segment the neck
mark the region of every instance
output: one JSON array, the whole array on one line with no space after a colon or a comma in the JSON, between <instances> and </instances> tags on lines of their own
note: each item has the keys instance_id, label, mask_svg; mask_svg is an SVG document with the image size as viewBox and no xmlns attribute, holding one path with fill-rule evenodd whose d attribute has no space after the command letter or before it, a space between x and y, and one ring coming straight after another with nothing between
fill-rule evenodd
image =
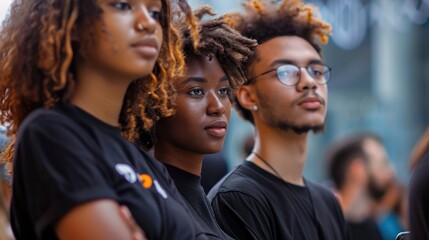
<instances>
[{"instance_id":1,"label":"neck","mask_svg":"<svg viewBox=\"0 0 429 240\"><path fill-rule=\"evenodd\" d=\"M180 169L187 172L197 176L201 176L202 166L204 156L203 154L195 153L178 148L174 146L168 144L162 143L164 141L158 141L155 146L155 152L154 150L155 158L159 161L171 165Z\"/></svg>"},{"instance_id":2,"label":"neck","mask_svg":"<svg viewBox=\"0 0 429 240\"><path fill-rule=\"evenodd\" d=\"M264 128L260 128L258 125L256 134L255 145L252 151L257 153L260 157L259 158L254 154L251 155L249 159L257 165L265 170L290 183L301 186L304 186L303 175L303 171L307 155L307 133L301 134L297 134L291 131L279 131L278 129ZM271 167L276 170L274 172Z\"/></svg>"},{"instance_id":3,"label":"neck","mask_svg":"<svg viewBox=\"0 0 429 240\"><path fill-rule=\"evenodd\" d=\"M369 203L366 194L361 186L351 185L345 184L339 191L339 195L341 199L341 207L344 213L345 218L354 222L360 222L366 219L369 215Z\"/></svg>"},{"instance_id":4,"label":"neck","mask_svg":"<svg viewBox=\"0 0 429 240\"><path fill-rule=\"evenodd\" d=\"M132 80L126 80L122 77L110 75L97 71L92 68L78 67L79 70L77 74L78 83L73 96L72 95L71 103L79 107L95 117L108 124L114 126L119 126L119 117L123 102L124 97L128 86Z\"/></svg>"}]
</instances>

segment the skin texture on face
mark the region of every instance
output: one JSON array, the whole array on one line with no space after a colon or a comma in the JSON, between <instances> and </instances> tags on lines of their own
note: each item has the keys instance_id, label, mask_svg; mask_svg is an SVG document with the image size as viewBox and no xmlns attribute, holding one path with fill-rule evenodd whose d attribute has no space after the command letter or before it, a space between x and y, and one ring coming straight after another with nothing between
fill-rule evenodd
<instances>
[{"instance_id":1,"label":"skin texture on face","mask_svg":"<svg viewBox=\"0 0 429 240\"><path fill-rule=\"evenodd\" d=\"M255 61L251 66L250 72L251 76L257 76L262 73L286 63L295 65L301 67L301 74L299 82L294 86L287 86L282 84L277 78L275 71L262 76L256 79L255 82L244 87L248 89L253 99L253 103L240 103L251 111L252 104L257 106L258 110L253 112L254 119L273 128L288 130L292 129L296 133L304 133L310 130L319 131L323 129L326 114L327 104L327 85L318 83L313 79L303 67L305 67L312 63L323 63L321 57L311 45L305 39L295 36L280 36L269 40L261 44L257 47L257 57Z\"/></svg>"},{"instance_id":2,"label":"skin texture on face","mask_svg":"<svg viewBox=\"0 0 429 240\"><path fill-rule=\"evenodd\" d=\"M157 136L158 140L156 144L155 151L163 151L167 148L190 152L200 154L208 154L220 151L223 145L231 109L230 92L231 90L225 74L216 58L203 57L205 58L191 58L187 64L187 68L184 77L176 80L175 85L177 92L175 99L175 106L176 112L174 116L170 118L162 119L157 123Z\"/></svg>"},{"instance_id":3,"label":"skin texture on face","mask_svg":"<svg viewBox=\"0 0 429 240\"><path fill-rule=\"evenodd\" d=\"M161 1L149 0L136 0L124 2L108 0L100 0L100 7L102 11L101 20L95 24L93 33L94 35L94 40L84 53L79 62L79 67L98 69L111 79L127 77L126 78L132 80L146 76L150 74L156 62L162 42L162 29L159 21L162 5Z\"/></svg>"},{"instance_id":4,"label":"skin texture on face","mask_svg":"<svg viewBox=\"0 0 429 240\"><path fill-rule=\"evenodd\" d=\"M386 152L383 145L373 139L366 139L363 143L363 147L368 156L369 191L372 196L376 199L381 198L386 192L393 182L395 177L395 174L392 167L390 163Z\"/></svg>"}]
</instances>

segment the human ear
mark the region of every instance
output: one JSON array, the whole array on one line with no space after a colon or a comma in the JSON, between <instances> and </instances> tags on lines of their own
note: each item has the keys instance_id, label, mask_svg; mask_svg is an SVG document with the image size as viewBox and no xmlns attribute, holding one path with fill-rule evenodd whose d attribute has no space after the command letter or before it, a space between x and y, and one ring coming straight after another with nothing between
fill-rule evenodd
<instances>
[{"instance_id":1,"label":"human ear","mask_svg":"<svg viewBox=\"0 0 429 240\"><path fill-rule=\"evenodd\" d=\"M236 96L238 101L242 107L250 111L255 110L255 106L258 107L258 104L254 87L250 85L242 85L244 86L240 86L237 90Z\"/></svg>"}]
</instances>

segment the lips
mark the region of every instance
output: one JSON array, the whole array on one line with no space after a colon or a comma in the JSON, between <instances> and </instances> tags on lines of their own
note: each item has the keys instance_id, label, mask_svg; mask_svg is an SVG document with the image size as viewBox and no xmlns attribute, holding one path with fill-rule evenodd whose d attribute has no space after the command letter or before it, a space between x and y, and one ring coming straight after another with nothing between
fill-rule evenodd
<instances>
[{"instance_id":1,"label":"lips","mask_svg":"<svg viewBox=\"0 0 429 240\"><path fill-rule=\"evenodd\" d=\"M159 46L157 41L153 38L144 38L132 44L131 43L131 47L135 49L142 57L149 59L151 59L158 56L158 50Z\"/></svg>"},{"instance_id":2,"label":"lips","mask_svg":"<svg viewBox=\"0 0 429 240\"><path fill-rule=\"evenodd\" d=\"M321 108L323 104L324 104L322 100L317 97L307 97L299 101L298 105L302 107L307 110L317 110Z\"/></svg>"},{"instance_id":3,"label":"lips","mask_svg":"<svg viewBox=\"0 0 429 240\"><path fill-rule=\"evenodd\" d=\"M221 138L225 136L226 135L227 125L226 121L220 120L219 120L212 123L208 126L203 129L209 134L213 136Z\"/></svg>"}]
</instances>

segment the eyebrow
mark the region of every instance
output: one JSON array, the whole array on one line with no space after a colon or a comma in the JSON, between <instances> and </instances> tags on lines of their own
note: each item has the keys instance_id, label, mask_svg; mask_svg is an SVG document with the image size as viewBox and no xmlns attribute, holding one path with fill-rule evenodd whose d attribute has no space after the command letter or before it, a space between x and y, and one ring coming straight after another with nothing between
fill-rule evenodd
<instances>
[{"instance_id":1,"label":"eyebrow","mask_svg":"<svg viewBox=\"0 0 429 240\"><path fill-rule=\"evenodd\" d=\"M186 84L190 82L193 82L206 83L207 81L208 80L202 77L190 77L188 78L184 81L183 80L182 84Z\"/></svg>"},{"instance_id":2,"label":"eyebrow","mask_svg":"<svg viewBox=\"0 0 429 240\"><path fill-rule=\"evenodd\" d=\"M192 82L205 83L209 81L205 78L201 77L190 77L188 78L184 81L183 80L182 84L186 84L190 82ZM225 75L219 79L219 82L228 81L228 79L226 75Z\"/></svg>"},{"instance_id":3,"label":"eyebrow","mask_svg":"<svg viewBox=\"0 0 429 240\"><path fill-rule=\"evenodd\" d=\"M296 65L294 61L293 60L285 59L279 59L277 60L276 60L269 65L269 67L273 67L284 64L291 64ZM318 59L313 59L309 61L308 64L323 64L323 61Z\"/></svg>"}]
</instances>

